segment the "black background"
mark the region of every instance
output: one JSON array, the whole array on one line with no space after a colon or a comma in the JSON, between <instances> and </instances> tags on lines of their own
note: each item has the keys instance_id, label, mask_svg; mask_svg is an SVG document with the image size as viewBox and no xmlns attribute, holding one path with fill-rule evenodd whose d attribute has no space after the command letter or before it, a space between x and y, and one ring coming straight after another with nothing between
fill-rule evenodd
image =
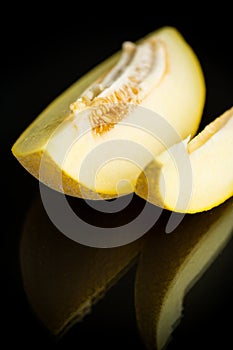
<instances>
[{"instance_id":1,"label":"black background","mask_svg":"<svg viewBox=\"0 0 233 350\"><path fill-rule=\"evenodd\" d=\"M18 246L21 229L29 207L38 190L38 182L21 167L11 154L11 147L19 135L25 128L50 102L86 72L118 50L124 40L136 40L159 27L166 25L175 26L180 31L199 57L206 78L207 96L201 127L232 105L233 99L232 85L233 77L232 26L229 8L222 2L205 10L197 4L187 2L182 6L165 4L131 3L127 11L125 3L116 2L105 5L101 3L92 4L87 2L70 4L65 2L49 8L49 4L38 2L24 8L11 4L1 12L1 57L2 61L1 86L1 118L3 125L1 129L1 155L3 162L1 169L2 215L1 246L1 321L1 341L6 341L10 346L15 340L19 346L39 347L47 345L62 348L74 346L79 349L90 348L94 344L105 349L115 349L121 348L143 349L136 327L133 300L134 269L127 274L94 309L81 326L74 327L60 342L54 343L45 330L41 327L31 311L22 286L18 254ZM175 332L173 342L169 345L169 349L197 348L202 349L220 344L223 349L232 347L231 335L233 303L232 253L233 243L229 245L190 293L185 301L184 316L182 322Z\"/></svg>"}]
</instances>

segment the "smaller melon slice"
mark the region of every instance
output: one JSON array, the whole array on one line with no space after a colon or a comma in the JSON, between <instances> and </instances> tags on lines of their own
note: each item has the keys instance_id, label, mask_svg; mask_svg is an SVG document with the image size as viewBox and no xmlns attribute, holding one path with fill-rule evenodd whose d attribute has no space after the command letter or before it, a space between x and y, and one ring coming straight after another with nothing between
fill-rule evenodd
<instances>
[{"instance_id":1,"label":"smaller melon slice","mask_svg":"<svg viewBox=\"0 0 233 350\"><path fill-rule=\"evenodd\" d=\"M233 195L233 107L211 123L200 133L190 141L186 140L174 145L163 152L150 163L139 177L136 192L140 196L152 203L156 205L172 211L186 213L194 213L208 210L222 203Z\"/></svg>"}]
</instances>

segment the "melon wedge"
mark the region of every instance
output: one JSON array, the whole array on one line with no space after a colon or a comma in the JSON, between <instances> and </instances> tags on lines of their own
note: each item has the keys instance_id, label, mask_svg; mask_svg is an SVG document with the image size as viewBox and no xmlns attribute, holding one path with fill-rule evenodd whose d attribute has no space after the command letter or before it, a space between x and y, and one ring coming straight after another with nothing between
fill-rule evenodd
<instances>
[{"instance_id":1,"label":"melon wedge","mask_svg":"<svg viewBox=\"0 0 233 350\"><path fill-rule=\"evenodd\" d=\"M143 250L140 256L137 270L135 292L135 302L137 321L141 336L148 349L155 349L159 350L163 349L171 338L173 331L182 317L182 309L184 298L187 292L202 275L226 245L232 236L233 232L233 200L232 198L221 205L207 212L194 214L187 214L184 219L175 231L170 234L165 234L165 228L163 223L161 223L160 231L155 234L154 230L148 233Z\"/></svg>"},{"instance_id":2,"label":"melon wedge","mask_svg":"<svg viewBox=\"0 0 233 350\"><path fill-rule=\"evenodd\" d=\"M178 31L172 27L164 27L139 40L136 44L128 42L123 44L122 51L105 61L78 81L48 106L41 114L22 134L12 148L13 154L26 169L39 180L54 189L69 195L91 199L112 198L129 193L134 191L137 178L145 166L156 155L164 149L164 145L156 139L159 135L153 135L153 131L144 128L147 116L146 110L158 114L172 129L179 139L185 139L189 134L194 135L198 129L203 109L205 97L205 85L203 73L198 59L192 49ZM140 154L139 148L147 150L151 156ZM176 140L171 136L167 146L172 145ZM142 125L134 124L139 114Z\"/></svg>"},{"instance_id":3,"label":"melon wedge","mask_svg":"<svg viewBox=\"0 0 233 350\"><path fill-rule=\"evenodd\" d=\"M184 213L194 213L208 210L222 203L233 195L233 107L205 127L203 131L190 141L186 140L174 145L170 148L159 155L155 160L150 163L138 179L136 193L150 202L156 205L172 211Z\"/></svg>"}]
</instances>

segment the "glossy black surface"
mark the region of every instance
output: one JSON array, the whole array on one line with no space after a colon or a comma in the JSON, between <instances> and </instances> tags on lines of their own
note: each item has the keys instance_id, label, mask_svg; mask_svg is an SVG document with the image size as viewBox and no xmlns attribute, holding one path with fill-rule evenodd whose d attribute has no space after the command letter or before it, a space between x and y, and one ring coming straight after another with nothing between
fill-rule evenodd
<instances>
[{"instance_id":1,"label":"glossy black surface","mask_svg":"<svg viewBox=\"0 0 233 350\"><path fill-rule=\"evenodd\" d=\"M233 104L232 82L233 78L232 27L229 9L221 3L206 13L196 4L187 4L183 14L177 5L172 10L168 5L163 8L158 6L156 12L144 3L140 9L136 4L131 13L126 12L124 5L118 3L109 9L109 16L103 14L100 3L97 10L90 4L77 5L76 9L67 3L51 11L37 3L33 9L5 9L2 14L8 23L1 28L2 63L1 84L1 120L3 124L1 128L1 158L3 162L1 166L2 213L1 246L1 342L5 341L10 346L14 342L23 347L40 347L48 345L55 348L67 348L74 346L79 349L93 348L93 344L104 349L117 349L121 348L144 349L138 333L135 318L133 294L135 268L128 272L117 285L112 288L101 302L95 306L91 315L87 316L83 323L76 325L59 341L54 340L41 325L32 312L23 288L19 260L19 244L23 224L33 200L39 191L38 182L25 171L12 156L10 149L13 143L29 123L56 97L87 71L119 49L123 40L136 40L151 31L164 25L174 25L179 29L198 55L205 74L207 89L207 98L201 127L216 117ZM232 348L233 280L233 245L232 241L186 298L184 306L184 318L174 333L173 341L169 344L168 349L196 349L213 348L218 344L220 349ZM35 18L37 11L39 15Z\"/></svg>"}]
</instances>

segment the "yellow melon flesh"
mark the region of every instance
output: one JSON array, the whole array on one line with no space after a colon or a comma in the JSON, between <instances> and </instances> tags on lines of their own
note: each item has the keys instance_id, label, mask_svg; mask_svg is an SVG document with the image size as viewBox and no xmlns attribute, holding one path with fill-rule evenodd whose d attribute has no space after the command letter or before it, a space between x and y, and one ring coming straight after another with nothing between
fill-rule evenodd
<instances>
[{"instance_id":1,"label":"yellow melon flesh","mask_svg":"<svg viewBox=\"0 0 233 350\"><path fill-rule=\"evenodd\" d=\"M129 193L134 191L137 178L142 170L150 160L164 149L164 145L155 139L156 135L136 126L134 122L138 105L143 121L143 109L158 113L178 135L182 140L190 134L194 135L198 128L202 113L205 96L205 84L202 70L196 55L178 31L171 27L165 27L152 33L137 43L137 51L131 62L131 66L125 66L118 80L115 72L120 53L115 55L89 73L72 86L54 101L26 130L15 143L12 149L13 154L28 171L42 182L59 191L73 196L96 199L99 195L104 198L112 198ZM103 113L104 107L93 112L93 107L114 100L119 108L112 108L111 112L115 121L108 124L109 115ZM152 158L138 154L138 147L146 149ZM99 88L99 95L90 103L89 99ZM127 141L130 146L133 159L129 159ZM128 109L127 102L137 108L132 111ZM133 45L129 43L127 50L135 50ZM126 100L126 87L131 99ZM103 164L99 163L102 155L103 159ZM171 138L169 146L175 141ZM102 113L101 118L96 113ZM111 79L107 76L111 72ZM84 110L80 110L84 104ZM102 124L98 124L100 119Z\"/></svg>"},{"instance_id":2,"label":"yellow melon flesh","mask_svg":"<svg viewBox=\"0 0 233 350\"><path fill-rule=\"evenodd\" d=\"M177 144L162 153L146 168L144 172L139 178L136 193L150 202L154 204L176 212L189 213L199 212L210 209L222 203L233 195L233 107L207 126L202 132L189 142L187 140Z\"/></svg>"},{"instance_id":3,"label":"yellow melon flesh","mask_svg":"<svg viewBox=\"0 0 233 350\"><path fill-rule=\"evenodd\" d=\"M185 295L222 250L232 236L233 224L233 200L230 199L221 205L205 213L187 214L179 226L170 234L165 234L165 229L162 223L159 232L151 231L146 239L139 261L136 278L135 303L137 320L140 333L148 349L155 349L159 350L163 349L172 336L172 333L180 320L183 312L182 308Z\"/></svg>"}]
</instances>

